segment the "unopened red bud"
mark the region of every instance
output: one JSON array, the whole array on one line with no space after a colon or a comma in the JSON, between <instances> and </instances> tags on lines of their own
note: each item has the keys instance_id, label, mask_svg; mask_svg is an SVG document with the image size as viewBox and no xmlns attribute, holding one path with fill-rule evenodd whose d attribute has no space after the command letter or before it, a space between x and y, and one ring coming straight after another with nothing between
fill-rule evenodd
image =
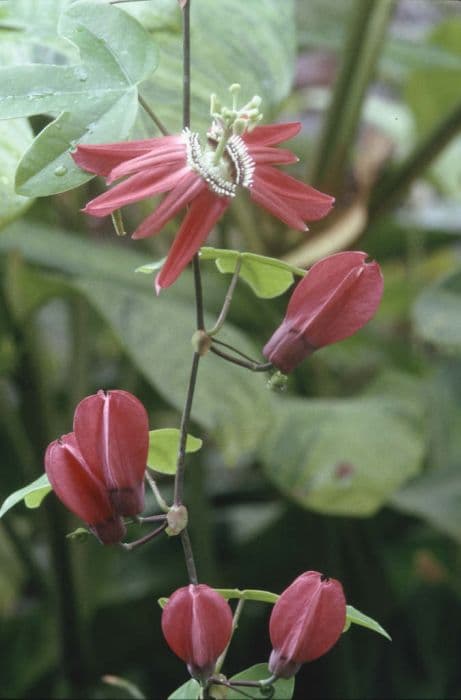
<instances>
[{"instance_id":1,"label":"unopened red bud","mask_svg":"<svg viewBox=\"0 0 461 700\"><path fill-rule=\"evenodd\" d=\"M114 511L104 484L90 470L79 449L74 433L70 433L51 443L46 450L45 459L45 469L50 482L59 499L65 504L67 508L89 525L91 530L103 544L112 544L120 542L125 534L125 527L123 521Z\"/></svg>"},{"instance_id":2,"label":"unopened red bud","mask_svg":"<svg viewBox=\"0 0 461 700\"><path fill-rule=\"evenodd\" d=\"M289 678L297 672L301 664L314 660L329 651L339 638L345 626L346 614L346 602L341 583L314 571L309 571L300 576L283 592L273 608L270 620L270 636L273 647L269 662L269 668L272 674L281 678Z\"/></svg>"},{"instance_id":3,"label":"unopened red bud","mask_svg":"<svg viewBox=\"0 0 461 700\"><path fill-rule=\"evenodd\" d=\"M217 659L224 650L230 640L232 632L232 613L229 605L220 594L205 584L191 584L175 591L169 599L162 613L162 631L169 646L175 654L187 664L190 674L198 680L205 681L212 675Z\"/></svg>"},{"instance_id":4,"label":"unopened red bud","mask_svg":"<svg viewBox=\"0 0 461 700\"><path fill-rule=\"evenodd\" d=\"M146 467L149 439L148 417L143 406L137 398L127 391L113 390L106 393L101 391L82 400L77 407L74 416L74 431L78 445L85 461L91 471L106 487L109 498L116 514L127 517L137 515L144 508L144 478Z\"/></svg>"},{"instance_id":5,"label":"unopened red bud","mask_svg":"<svg viewBox=\"0 0 461 700\"><path fill-rule=\"evenodd\" d=\"M314 264L308 273L297 286L289 302L285 318L263 349L264 356L276 367L284 373L289 373L303 360L317 349L344 339L355 333L373 317L379 305L383 291L383 280L379 265L375 262L365 262L367 254L359 251L350 251L332 255Z\"/></svg>"}]
</instances>

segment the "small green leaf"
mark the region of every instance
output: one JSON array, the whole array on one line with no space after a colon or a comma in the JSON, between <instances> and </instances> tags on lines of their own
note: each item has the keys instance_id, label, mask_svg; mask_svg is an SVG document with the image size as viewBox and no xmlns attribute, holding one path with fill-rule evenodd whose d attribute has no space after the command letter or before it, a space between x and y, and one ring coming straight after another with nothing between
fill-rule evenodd
<instances>
[{"instance_id":1,"label":"small green leaf","mask_svg":"<svg viewBox=\"0 0 461 700\"><path fill-rule=\"evenodd\" d=\"M237 589L214 589L226 599L239 599L256 601L273 604L279 599L279 595L268 591L253 589L247 589L243 590Z\"/></svg>"},{"instance_id":2,"label":"small green leaf","mask_svg":"<svg viewBox=\"0 0 461 700\"><path fill-rule=\"evenodd\" d=\"M201 695L201 687L199 683L195 680L191 679L181 686L175 690L172 694L168 696L168 700L198 700Z\"/></svg>"},{"instance_id":3,"label":"small green leaf","mask_svg":"<svg viewBox=\"0 0 461 700\"><path fill-rule=\"evenodd\" d=\"M158 260L141 266L136 268L135 272L150 274L160 269L166 261L166 257L165 257Z\"/></svg>"},{"instance_id":4,"label":"small green leaf","mask_svg":"<svg viewBox=\"0 0 461 700\"><path fill-rule=\"evenodd\" d=\"M0 509L0 518L16 504L23 500L28 508L38 508L44 498L52 489L46 474L43 474L33 482L8 496Z\"/></svg>"},{"instance_id":5,"label":"small green leaf","mask_svg":"<svg viewBox=\"0 0 461 700\"><path fill-rule=\"evenodd\" d=\"M295 267L277 259L245 252L204 247L200 251L200 257L204 260L214 260L218 270L222 273L234 273L238 259L241 263L239 276L247 282L257 296L263 298L271 298L281 295L290 287L294 280L294 275L305 276L305 270Z\"/></svg>"},{"instance_id":6,"label":"small green leaf","mask_svg":"<svg viewBox=\"0 0 461 700\"><path fill-rule=\"evenodd\" d=\"M385 637L390 641L392 641L391 637L381 625L377 621L358 610L350 605L346 605L346 624L343 632L347 631L352 624L357 624L373 631Z\"/></svg>"},{"instance_id":7,"label":"small green leaf","mask_svg":"<svg viewBox=\"0 0 461 700\"><path fill-rule=\"evenodd\" d=\"M435 346L439 351L451 355L458 355L461 348L461 325L459 321L459 317L461 298L461 270L459 269L425 288L415 303L413 310L413 318L416 331L419 337Z\"/></svg>"},{"instance_id":8,"label":"small green leaf","mask_svg":"<svg viewBox=\"0 0 461 700\"><path fill-rule=\"evenodd\" d=\"M268 668L267 664L263 663L253 666L233 676L229 679L231 682L235 680L246 680L257 681L267 679L272 675ZM273 685L275 692L273 697L277 700L290 700L294 694L295 677L288 679L279 679ZM225 700L241 700L242 696L238 689L229 689ZM259 688L251 688L251 697L255 700L261 700L268 697Z\"/></svg>"},{"instance_id":9,"label":"small green leaf","mask_svg":"<svg viewBox=\"0 0 461 700\"><path fill-rule=\"evenodd\" d=\"M174 475L176 471L176 467L180 433L179 429L159 429L150 431L149 449L147 463L148 467L164 474ZM188 434L186 442L186 452L189 453L197 452L202 446L202 440Z\"/></svg>"},{"instance_id":10,"label":"small green leaf","mask_svg":"<svg viewBox=\"0 0 461 700\"><path fill-rule=\"evenodd\" d=\"M66 535L67 539L78 541L78 542L85 541L92 536L90 532L85 528L79 527L74 530Z\"/></svg>"}]
</instances>

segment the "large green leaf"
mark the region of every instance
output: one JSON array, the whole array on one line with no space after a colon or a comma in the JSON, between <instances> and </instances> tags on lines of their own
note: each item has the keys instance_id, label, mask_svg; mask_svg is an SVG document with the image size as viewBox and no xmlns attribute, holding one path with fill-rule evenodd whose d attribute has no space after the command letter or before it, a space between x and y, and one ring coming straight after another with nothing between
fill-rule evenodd
<instances>
[{"instance_id":1,"label":"large green leaf","mask_svg":"<svg viewBox=\"0 0 461 700\"><path fill-rule=\"evenodd\" d=\"M28 508L38 508L43 499L52 489L47 476L44 474L33 482L19 490L11 494L3 503L0 509L0 518L19 502L24 501Z\"/></svg>"},{"instance_id":2,"label":"large green leaf","mask_svg":"<svg viewBox=\"0 0 461 700\"><path fill-rule=\"evenodd\" d=\"M424 441L419 422L403 401L385 399L361 398L342 400L316 400L310 401L295 399L278 400L271 432L266 435L261 450L265 471L270 478L284 493L303 506L327 514L358 516L369 516L381 507L404 482L419 471L424 451Z\"/></svg>"},{"instance_id":3,"label":"large green leaf","mask_svg":"<svg viewBox=\"0 0 461 700\"><path fill-rule=\"evenodd\" d=\"M14 186L14 173L18 163L24 152L32 141L33 137L32 131L26 119L14 119L6 121L0 121L0 228L13 219L21 215L32 202L29 198L16 194Z\"/></svg>"},{"instance_id":4,"label":"large green leaf","mask_svg":"<svg viewBox=\"0 0 461 700\"><path fill-rule=\"evenodd\" d=\"M258 93L263 99L263 107L267 118L290 91L293 77L295 50L294 0L267 0L263 2L243 0L201 0L192 5L191 9L193 128L205 129L209 122L209 99L211 93L217 93L224 104L228 99L227 86L237 82L242 85L242 96L245 100ZM143 94L171 131L181 130L182 60L180 25L176 31L156 31L154 36L161 53L160 66L154 77L143 84Z\"/></svg>"},{"instance_id":5,"label":"large green leaf","mask_svg":"<svg viewBox=\"0 0 461 700\"><path fill-rule=\"evenodd\" d=\"M434 345L440 350L452 354L458 354L461 350L461 325L460 320L461 298L461 271L459 270L426 288L418 298L413 310L413 318L417 334L425 341Z\"/></svg>"},{"instance_id":6,"label":"large green leaf","mask_svg":"<svg viewBox=\"0 0 461 700\"><path fill-rule=\"evenodd\" d=\"M22 222L9 226L0 238L0 251L18 248L27 260L69 273L73 276L68 282L81 291L113 329L128 355L150 383L162 394L167 401L179 410L183 407L192 354L191 339L195 314L191 293L191 278L184 274L175 286L162 293L160 298L155 297L150 280L133 272L143 261L141 257L123 247L92 245L90 252L89 243L51 229ZM225 454L229 463L235 462L241 455L253 450L271 422L271 407L264 377L235 366L209 354L202 361L193 413L194 420L211 431L214 438ZM257 351L243 334L227 323L221 337L249 355L257 356ZM207 315L206 322L210 328L216 320Z\"/></svg>"},{"instance_id":7,"label":"large green leaf","mask_svg":"<svg viewBox=\"0 0 461 700\"><path fill-rule=\"evenodd\" d=\"M192 351L190 340L193 332L194 312L191 304L177 301L167 291L157 300L151 291L136 290L103 280L82 278L76 281L76 285L113 329L130 358L151 384L174 406L182 410L185 398L185 388L188 382ZM270 409L268 393L265 389L264 378L227 363L210 354L202 360L203 370L199 372L199 377L192 414L194 420L212 432L214 439L223 450L229 463L233 463L243 454L254 449L270 422ZM224 339L248 354L256 354L255 350L242 333L226 324ZM214 319L206 316L205 321L210 328Z\"/></svg>"},{"instance_id":8,"label":"large green leaf","mask_svg":"<svg viewBox=\"0 0 461 700\"><path fill-rule=\"evenodd\" d=\"M392 505L403 512L423 518L428 521L435 527L461 542L461 470L458 464L428 472L412 482L396 493L391 500Z\"/></svg>"},{"instance_id":9,"label":"large green leaf","mask_svg":"<svg viewBox=\"0 0 461 700\"><path fill-rule=\"evenodd\" d=\"M157 64L157 52L150 36L137 22L115 6L85 1L72 4L63 14L59 24L59 33L79 48L82 63L74 65L55 65L35 64L5 67L0 70L0 117L7 118L37 114L62 114L39 135L23 158L16 176L19 193L43 195L64 191L78 185L93 177L76 167L69 152L78 142L95 143L126 139L137 115L137 84L151 75Z\"/></svg>"}]
</instances>

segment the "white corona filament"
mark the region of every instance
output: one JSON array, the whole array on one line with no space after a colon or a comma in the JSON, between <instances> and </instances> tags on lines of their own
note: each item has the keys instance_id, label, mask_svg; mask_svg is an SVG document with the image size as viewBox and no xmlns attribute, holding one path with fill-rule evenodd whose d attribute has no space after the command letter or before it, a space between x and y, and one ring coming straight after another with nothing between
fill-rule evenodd
<instances>
[{"instance_id":1,"label":"white corona filament","mask_svg":"<svg viewBox=\"0 0 461 700\"><path fill-rule=\"evenodd\" d=\"M238 185L250 188L252 183L255 166L254 161L249 154L246 145L239 135L232 135L225 147L224 156L228 158L228 162L233 172L233 178L229 179L223 175L228 168L218 165L212 165L212 150L204 153L200 143L199 134L186 128L182 132L185 139L187 163L189 167L200 175L206 182L211 190L219 196L235 197Z\"/></svg>"}]
</instances>

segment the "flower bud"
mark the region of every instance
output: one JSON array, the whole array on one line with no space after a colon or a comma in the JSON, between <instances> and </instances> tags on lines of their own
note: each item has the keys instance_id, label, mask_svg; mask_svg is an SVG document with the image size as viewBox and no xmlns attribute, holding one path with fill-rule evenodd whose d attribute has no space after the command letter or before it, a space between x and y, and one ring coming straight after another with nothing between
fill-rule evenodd
<instances>
[{"instance_id":1,"label":"flower bud","mask_svg":"<svg viewBox=\"0 0 461 700\"><path fill-rule=\"evenodd\" d=\"M327 652L338 640L344 628L346 619L346 602L341 583L314 571L309 571L299 576L281 595L275 604L270 619L270 636L273 648L269 662L269 668L272 674L281 678L289 678L297 672L301 664L316 659Z\"/></svg>"},{"instance_id":2,"label":"flower bud","mask_svg":"<svg viewBox=\"0 0 461 700\"><path fill-rule=\"evenodd\" d=\"M365 263L366 253L355 251L349 251L330 256L314 264L308 273L297 286L289 302L285 318L263 349L264 356L276 367L285 373L289 373L303 360L317 349L351 336L371 319L377 310L383 291L383 280L379 265L375 262Z\"/></svg>"},{"instance_id":3,"label":"flower bud","mask_svg":"<svg viewBox=\"0 0 461 700\"><path fill-rule=\"evenodd\" d=\"M191 676L201 681L205 681L212 675L217 659L224 650L230 640L232 632L232 613L229 605L220 594L210 587L204 584L195 585L191 584L175 591L169 599L162 613L162 631L171 650L187 664Z\"/></svg>"},{"instance_id":4,"label":"flower bud","mask_svg":"<svg viewBox=\"0 0 461 700\"><path fill-rule=\"evenodd\" d=\"M104 484L93 474L84 460L78 447L74 433L70 433L51 443L46 450L45 459L45 470L55 493L68 509L88 524L90 528L103 544L113 544L118 542L125 536L125 527L121 518L115 514Z\"/></svg>"},{"instance_id":5,"label":"flower bud","mask_svg":"<svg viewBox=\"0 0 461 700\"><path fill-rule=\"evenodd\" d=\"M101 391L82 400L77 407L74 416L74 433L83 458L89 469L105 486L114 510L120 516L132 516L141 512L144 506L144 481L149 441L148 417L143 406L135 396L123 390L113 390L106 393Z\"/></svg>"}]
</instances>

